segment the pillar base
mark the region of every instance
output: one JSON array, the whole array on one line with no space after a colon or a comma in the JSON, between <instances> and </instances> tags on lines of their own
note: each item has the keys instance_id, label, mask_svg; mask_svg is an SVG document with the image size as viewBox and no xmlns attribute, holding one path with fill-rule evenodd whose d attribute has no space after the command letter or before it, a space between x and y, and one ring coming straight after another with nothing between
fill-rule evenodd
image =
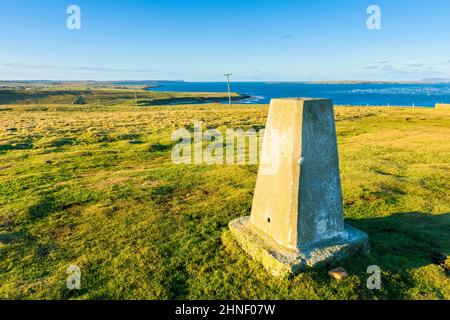
<instances>
[{"instance_id":1,"label":"pillar base","mask_svg":"<svg viewBox=\"0 0 450 320\"><path fill-rule=\"evenodd\" d=\"M284 248L269 237L258 230L249 222L250 217L244 217L232 221L229 225L231 233L246 253L250 255L254 260L261 262L264 268L277 277L285 277L305 270L309 268L315 268L336 261L345 259L357 253L368 253L370 246L367 234L357 229L346 224L345 229L341 236L323 242L312 246L299 249L298 252Z\"/></svg>"}]
</instances>

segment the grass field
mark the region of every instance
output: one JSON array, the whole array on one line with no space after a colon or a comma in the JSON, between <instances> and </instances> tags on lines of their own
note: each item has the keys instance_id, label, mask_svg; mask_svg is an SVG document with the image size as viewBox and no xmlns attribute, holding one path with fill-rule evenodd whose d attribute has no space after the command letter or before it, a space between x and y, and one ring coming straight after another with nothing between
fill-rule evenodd
<instances>
[{"instance_id":1,"label":"grass field","mask_svg":"<svg viewBox=\"0 0 450 320\"><path fill-rule=\"evenodd\" d=\"M228 99L228 93L206 93L184 92L167 92L149 91L143 90L138 87L134 90L130 89L112 88L103 89L84 87L78 87L58 88L46 87L41 89L29 88L22 89L16 88L3 89L0 93L0 105L16 104L27 105L71 104L81 97L85 103L98 106L115 106L120 105L135 106L137 101L138 106L169 105L167 104L197 103L220 102ZM245 97L235 93L231 93L232 100L237 100Z\"/></svg>"},{"instance_id":2,"label":"grass field","mask_svg":"<svg viewBox=\"0 0 450 320\"><path fill-rule=\"evenodd\" d=\"M205 127L232 128L264 127L268 106L239 105L231 107L220 105L129 107L122 105L109 107L58 105L39 105L0 105L0 298L5 299L418 299L450 299L449 260L435 258L443 255L449 258L450 244L450 111L428 109L336 107L336 114L346 221L370 234L371 255L357 257L328 267L345 267L351 276L340 283L327 276L328 268L308 271L291 279L277 280L266 274L260 265L250 260L233 240L227 230L228 223L235 218L249 214L257 171L257 166L220 165L212 166L176 165L171 163L171 132L178 127L192 127L194 121L204 121ZM71 265L79 265L82 273L82 288L79 292L66 289L66 270ZM375 264L382 268L382 289L373 291L366 289L367 267Z\"/></svg>"}]
</instances>

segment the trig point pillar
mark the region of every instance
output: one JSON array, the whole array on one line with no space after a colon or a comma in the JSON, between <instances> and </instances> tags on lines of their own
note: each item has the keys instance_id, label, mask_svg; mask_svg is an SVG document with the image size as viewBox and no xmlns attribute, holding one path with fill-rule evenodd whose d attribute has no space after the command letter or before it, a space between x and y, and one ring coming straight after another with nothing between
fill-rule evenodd
<instances>
[{"instance_id":1,"label":"trig point pillar","mask_svg":"<svg viewBox=\"0 0 450 320\"><path fill-rule=\"evenodd\" d=\"M275 275L282 276L297 272L310 267L314 267L334 261L347 258L353 254L369 250L368 235L344 223L338 151L333 106L331 100L323 99L293 99L273 99L271 103L265 133L251 216L237 219L230 223L230 230L245 251Z\"/></svg>"}]
</instances>

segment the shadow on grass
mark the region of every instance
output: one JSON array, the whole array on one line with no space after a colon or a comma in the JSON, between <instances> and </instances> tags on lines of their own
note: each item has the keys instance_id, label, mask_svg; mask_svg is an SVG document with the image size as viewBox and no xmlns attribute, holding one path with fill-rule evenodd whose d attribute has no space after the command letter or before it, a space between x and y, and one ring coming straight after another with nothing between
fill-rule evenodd
<instances>
[{"instance_id":1,"label":"shadow on grass","mask_svg":"<svg viewBox=\"0 0 450 320\"><path fill-rule=\"evenodd\" d=\"M24 150L28 150L33 148L33 145L31 140L26 140L19 142L15 142L7 144L0 145L0 151L5 151Z\"/></svg>"},{"instance_id":2,"label":"shadow on grass","mask_svg":"<svg viewBox=\"0 0 450 320\"><path fill-rule=\"evenodd\" d=\"M44 218L45 217L49 214L53 212L57 209L56 200L53 196L44 195L36 204L35 204L28 209L28 215L32 220Z\"/></svg>"},{"instance_id":3,"label":"shadow on grass","mask_svg":"<svg viewBox=\"0 0 450 320\"><path fill-rule=\"evenodd\" d=\"M371 246L371 255L379 265L389 269L398 270L402 270L416 268L428 265L435 262L437 256L448 256L450 249L450 213L435 215L419 212L409 212L407 213L399 213L386 217L367 219L350 219L346 221L369 234Z\"/></svg>"},{"instance_id":4,"label":"shadow on grass","mask_svg":"<svg viewBox=\"0 0 450 320\"><path fill-rule=\"evenodd\" d=\"M7 245L13 242L21 237L20 233L14 232L9 232L5 233L1 233L0 236L0 244L5 245Z\"/></svg>"},{"instance_id":5,"label":"shadow on grass","mask_svg":"<svg viewBox=\"0 0 450 320\"><path fill-rule=\"evenodd\" d=\"M67 138L66 137L62 138L56 139L52 141L45 145L45 147L52 147L59 148L65 146L74 144L77 141L73 138Z\"/></svg>"},{"instance_id":6,"label":"shadow on grass","mask_svg":"<svg viewBox=\"0 0 450 320\"><path fill-rule=\"evenodd\" d=\"M172 147L173 146L169 144L165 144L158 143L150 145L149 150L151 152L164 152L170 150Z\"/></svg>"}]
</instances>

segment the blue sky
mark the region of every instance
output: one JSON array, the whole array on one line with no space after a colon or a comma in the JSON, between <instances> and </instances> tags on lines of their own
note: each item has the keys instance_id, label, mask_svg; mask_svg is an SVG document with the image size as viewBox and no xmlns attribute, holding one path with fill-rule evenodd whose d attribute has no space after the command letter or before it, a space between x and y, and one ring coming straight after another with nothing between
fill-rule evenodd
<instances>
[{"instance_id":1,"label":"blue sky","mask_svg":"<svg viewBox=\"0 0 450 320\"><path fill-rule=\"evenodd\" d=\"M450 0L413 1L409 0L271 0L226 0L130 0L126 1L110 0L0 0L0 79L113 80L181 79L195 81L223 81L223 72L234 72L233 81L271 80L276 81L317 80L418 80L431 77L450 78ZM369 30L366 25L368 5L377 4L381 9L382 30ZM67 7L74 4L81 8L81 30L66 29Z\"/></svg>"}]
</instances>

